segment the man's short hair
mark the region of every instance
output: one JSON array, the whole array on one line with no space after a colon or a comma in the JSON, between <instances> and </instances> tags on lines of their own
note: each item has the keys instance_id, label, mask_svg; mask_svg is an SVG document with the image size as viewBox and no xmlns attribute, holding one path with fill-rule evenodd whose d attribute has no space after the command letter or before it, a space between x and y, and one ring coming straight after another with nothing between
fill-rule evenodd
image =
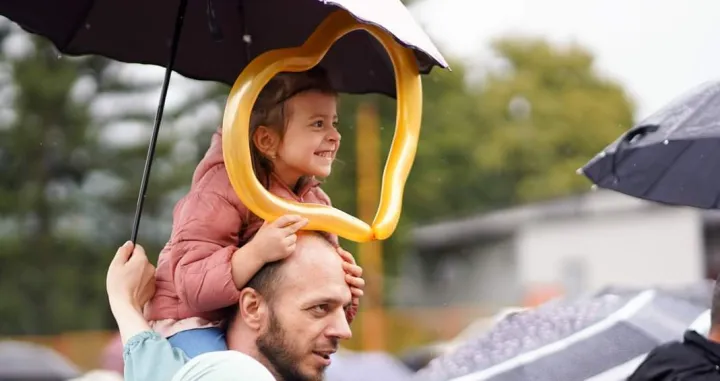
<instances>
[{"instance_id":1,"label":"man's short hair","mask_svg":"<svg viewBox=\"0 0 720 381\"><path fill-rule=\"evenodd\" d=\"M272 300L275 297L278 287L283 280L283 276L281 266L283 262L282 260L264 264L259 271L249 280L245 287L249 287L255 290L270 304ZM333 241L330 235L324 232L309 232L304 234L309 234L321 237L325 240L332 246L334 246Z\"/></svg>"},{"instance_id":2,"label":"man's short hair","mask_svg":"<svg viewBox=\"0 0 720 381\"><path fill-rule=\"evenodd\" d=\"M282 281L282 273L281 269L282 261L277 261L264 264L260 269L248 282L245 286L256 290L269 304L275 296L275 295L279 285Z\"/></svg>"}]
</instances>

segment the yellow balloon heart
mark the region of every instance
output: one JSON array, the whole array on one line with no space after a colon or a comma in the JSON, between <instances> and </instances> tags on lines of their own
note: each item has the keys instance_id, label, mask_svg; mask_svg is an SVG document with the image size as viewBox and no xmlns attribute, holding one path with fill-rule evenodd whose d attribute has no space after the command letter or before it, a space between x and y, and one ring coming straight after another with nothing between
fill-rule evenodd
<instances>
[{"instance_id":1,"label":"yellow balloon heart","mask_svg":"<svg viewBox=\"0 0 720 381\"><path fill-rule=\"evenodd\" d=\"M264 220L271 221L285 214L296 214L307 218L309 222L305 229L326 231L356 242L364 242L376 239L380 240L388 238L395 231L401 212L404 187L415 157L419 136L422 111L422 85L416 60L412 50L401 45L386 31L378 27L361 23L345 10L337 10L324 20L301 47L269 51L255 58L239 76L231 90L225 109L223 121L223 147L225 164L230 181L239 198L251 211ZM394 68L397 98L396 130L384 172L378 211L371 226L359 219L337 209L325 205L305 204L285 200L272 194L262 186L256 177L252 168L249 135L249 123L252 108L261 90L277 73L306 71L317 65L336 41L351 31L364 30L376 38L388 52Z\"/></svg>"}]
</instances>

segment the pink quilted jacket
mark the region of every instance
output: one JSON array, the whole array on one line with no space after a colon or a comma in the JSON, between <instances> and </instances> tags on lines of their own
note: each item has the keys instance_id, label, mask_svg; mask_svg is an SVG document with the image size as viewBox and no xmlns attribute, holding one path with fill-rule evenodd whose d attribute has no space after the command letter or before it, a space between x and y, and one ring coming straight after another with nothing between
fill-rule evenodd
<instances>
[{"instance_id":1,"label":"pink quilted jacket","mask_svg":"<svg viewBox=\"0 0 720 381\"><path fill-rule=\"evenodd\" d=\"M216 321L226 318L224 308L238 302L239 293L232 278L230 258L235 250L249 241L263 224L263 220L253 214L241 203L229 181L223 161L221 133L219 129L213 136L210 148L195 170L190 192L175 205L171 238L160 254L156 272L156 293L145 310L146 319L154 321L169 319L178 320L195 317ZM330 205L330 198L320 189L318 181L313 180L296 194L276 178L272 178L269 189L272 193L280 197L300 202ZM348 311L348 320L352 320L357 310L356 305ZM331 240L337 245L337 236L331 236Z\"/></svg>"}]
</instances>

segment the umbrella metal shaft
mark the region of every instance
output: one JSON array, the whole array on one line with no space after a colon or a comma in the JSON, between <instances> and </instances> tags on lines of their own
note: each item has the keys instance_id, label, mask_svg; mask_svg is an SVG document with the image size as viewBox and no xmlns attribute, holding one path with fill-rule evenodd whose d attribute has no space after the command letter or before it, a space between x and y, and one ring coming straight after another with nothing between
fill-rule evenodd
<instances>
[{"instance_id":1,"label":"umbrella metal shaft","mask_svg":"<svg viewBox=\"0 0 720 381\"><path fill-rule=\"evenodd\" d=\"M172 39L170 49L170 55L164 78L162 85L159 103L154 121L154 124L148 149L139 192L131 235L131 240L134 245L136 243L139 229L140 221L146 196L152 164L154 157L160 125L162 120L169 84L176 57L187 6L187 0L180 0Z\"/></svg>"}]
</instances>

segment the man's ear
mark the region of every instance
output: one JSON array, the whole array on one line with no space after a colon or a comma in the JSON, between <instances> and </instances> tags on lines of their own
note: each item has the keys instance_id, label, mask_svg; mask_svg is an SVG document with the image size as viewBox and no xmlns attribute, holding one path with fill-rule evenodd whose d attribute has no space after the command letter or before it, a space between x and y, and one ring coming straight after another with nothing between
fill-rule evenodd
<instances>
[{"instance_id":1,"label":"man's ear","mask_svg":"<svg viewBox=\"0 0 720 381\"><path fill-rule=\"evenodd\" d=\"M245 288L240 291L239 310L240 317L248 327L254 330L260 330L266 320L267 314L267 304L263 297L255 290L246 286Z\"/></svg>"},{"instance_id":2,"label":"man's ear","mask_svg":"<svg viewBox=\"0 0 720 381\"><path fill-rule=\"evenodd\" d=\"M280 135L274 130L265 126L259 126L254 132L252 138L255 147L265 156L272 159L277 155L277 151L280 143Z\"/></svg>"}]
</instances>

